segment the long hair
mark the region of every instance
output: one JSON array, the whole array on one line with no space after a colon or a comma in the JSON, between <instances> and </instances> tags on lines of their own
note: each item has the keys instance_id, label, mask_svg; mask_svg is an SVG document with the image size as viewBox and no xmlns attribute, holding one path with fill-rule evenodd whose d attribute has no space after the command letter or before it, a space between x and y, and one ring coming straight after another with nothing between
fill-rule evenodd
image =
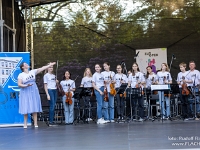
<instances>
[{"instance_id":1,"label":"long hair","mask_svg":"<svg viewBox=\"0 0 200 150\"><path fill-rule=\"evenodd\" d=\"M86 71L89 70L90 72L89 76L92 77L92 73L90 68L86 68L84 72L84 76L83 74L84 78L86 75Z\"/></svg>"},{"instance_id":2,"label":"long hair","mask_svg":"<svg viewBox=\"0 0 200 150\"><path fill-rule=\"evenodd\" d=\"M65 80L65 78L66 80L65 73L68 72L70 76L69 75L69 79L71 79L71 74L67 69L64 73L62 80Z\"/></svg>"},{"instance_id":3,"label":"long hair","mask_svg":"<svg viewBox=\"0 0 200 150\"><path fill-rule=\"evenodd\" d=\"M168 63L161 63L164 64L166 67L165 71L169 72L169 68L167 64ZM162 68L161 66L161 70L162 72Z\"/></svg>"},{"instance_id":4,"label":"long hair","mask_svg":"<svg viewBox=\"0 0 200 150\"><path fill-rule=\"evenodd\" d=\"M131 65L134 66L132 65L137 65L137 71L140 71L137 63L135 62ZM135 73L132 66L132 76L135 76Z\"/></svg>"},{"instance_id":5,"label":"long hair","mask_svg":"<svg viewBox=\"0 0 200 150\"><path fill-rule=\"evenodd\" d=\"M149 74L148 70L146 74L146 79L148 79L149 75ZM152 71L152 67L151 66L147 66L146 69L149 68L151 68Z\"/></svg>"}]
</instances>

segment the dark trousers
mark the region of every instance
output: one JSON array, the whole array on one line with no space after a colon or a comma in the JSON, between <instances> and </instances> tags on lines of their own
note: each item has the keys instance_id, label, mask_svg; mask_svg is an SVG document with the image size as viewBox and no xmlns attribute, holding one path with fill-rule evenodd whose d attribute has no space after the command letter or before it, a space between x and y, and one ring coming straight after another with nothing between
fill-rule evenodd
<instances>
[{"instance_id":1,"label":"dark trousers","mask_svg":"<svg viewBox=\"0 0 200 150\"><path fill-rule=\"evenodd\" d=\"M124 117L122 116L124 116L124 112L125 102L124 103L125 99L123 96L121 98L119 93L118 95L117 93L116 97L117 103L117 112L118 116Z\"/></svg>"},{"instance_id":2,"label":"dark trousers","mask_svg":"<svg viewBox=\"0 0 200 150\"><path fill-rule=\"evenodd\" d=\"M144 103L144 99L143 95L139 96L141 95L137 96L139 95L131 95L131 99L132 109L133 116L137 115L136 113L135 115L135 110L138 108L139 111L138 116L142 118L144 117L144 106L143 108Z\"/></svg>"},{"instance_id":3,"label":"dark trousers","mask_svg":"<svg viewBox=\"0 0 200 150\"><path fill-rule=\"evenodd\" d=\"M178 89L180 90L180 98L182 105L182 117L185 118L193 116L192 115L190 109L189 100L188 99L190 95L183 95L182 92L182 88Z\"/></svg>"}]
</instances>

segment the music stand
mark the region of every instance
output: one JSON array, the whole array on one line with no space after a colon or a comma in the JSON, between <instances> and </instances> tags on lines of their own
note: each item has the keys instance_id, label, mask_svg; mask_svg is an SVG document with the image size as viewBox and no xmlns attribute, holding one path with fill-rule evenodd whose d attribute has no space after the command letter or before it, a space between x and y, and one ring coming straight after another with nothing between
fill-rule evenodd
<instances>
[{"instance_id":1,"label":"music stand","mask_svg":"<svg viewBox=\"0 0 200 150\"><path fill-rule=\"evenodd\" d=\"M152 93L154 91L162 91L160 92L164 91L162 92L168 91L168 95L170 90L170 85L166 84L164 85L151 85L151 89ZM162 99L162 95L161 98L161 105L160 103L161 110L161 114L160 112L162 122L163 124L163 117L164 113L163 115L162 105L165 106L163 104L164 100Z\"/></svg>"},{"instance_id":2,"label":"music stand","mask_svg":"<svg viewBox=\"0 0 200 150\"><path fill-rule=\"evenodd\" d=\"M83 93L82 97L83 96L85 101L84 102L84 106L83 117L85 114L85 118L87 122L88 124L89 122L90 117L91 119L91 112L92 108L96 108L94 107L92 107L91 102L96 102L96 100L93 87L84 87Z\"/></svg>"},{"instance_id":3,"label":"music stand","mask_svg":"<svg viewBox=\"0 0 200 150\"><path fill-rule=\"evenodd\" d=\"M197 117L196 112L197 114L196 109L196 103L197 99L196 92L196 86L194 85L190 88L192 89L188 88L194 98L194 106L195 104L194 108L195 107L194 114L194 120L199 120ZM193 105L191 106L193 107ZM192 108L192 109L193 109L193 108Z\"/></svg>"},{"instance_id":4,"label":"music stand","mask_svg":"<svg viewBox=\"0 0 200 150\"><path fill-rule=\"evenodd\" d=\"M170 92L171 94L176 95L176 97L178 97L177 94L179 94L180 93L179 85L178 84L170 84L170 88L171 89ZM173 104L175 104L175 110L178 109L178 100L177 101L176 100L174 100L175 102ZM176 117L178 117L178 114L176 110ZM175 113L172 114L174 115ZM172 98L172 99L174 99ZM174 96L175 97L175 96Z\"/></svg>"},{"instance_id":5,"label":"music stand","mask_svg":"<svg viewBox=\"0 0 200 150\"><path fill-rule=\"evenodd\" d=\"M77 100L75 107L76 105L75 109L76 107L78 111L78 114L76 118L75 117L74 122L75 126L77 122L78 123L79 123L81 119L80 114L80 108L81 110L80 105L80 100L82 96L84 88L83 87L80 87L76 88L76 90L74 92L73 98ZM83 119L82 120L84 123ZM76 123L75 122L76 120Z\"/></svg>"},{"instance_id":6,"label":"music stand","mask_svg":"<svg viewBox=\"0 0 200 150\"><path fill-rule=\"evenodd\" d=\"M131 116L130 120L132 121L133 120L132 107L132 96L136 97L140 97L142 94L142 89L140 88L127 88L127 92L130 96L130 102L131 112ZM137 113L137 107L135 110L135 115L134 115L136 118L137 121L137 117L141 117L142 116L138 116ZM135 108L137 106L138 108L138 101L137 99L137 105L136 103Z\"/></svg>"},{"instance_id":7,"label":"music stand","mask_svg":"<svg viewBox=\"0 0 200 150\"><path fill-rule=\"evenodd\" d=\"M118 90L117 89L117 94L124 94L127 88L128 84L129 83L122 83ZM119 121L122 119L118 120L118 124L119 122ZM124 107L125 107L125 106L124 105Z\"/></svg>"}]
</instances>

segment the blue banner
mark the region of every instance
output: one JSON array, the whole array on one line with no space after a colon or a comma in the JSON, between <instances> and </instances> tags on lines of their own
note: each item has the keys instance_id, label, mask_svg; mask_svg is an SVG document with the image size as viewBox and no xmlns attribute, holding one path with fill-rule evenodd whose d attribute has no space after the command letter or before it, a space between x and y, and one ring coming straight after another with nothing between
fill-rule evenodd
<instances>
[{"instance_id":1,"label":"blue banner","mask_svg":"<svg viewBox=\"0 0 200 150\"><path fill-rule=\"evenodd\" d=\"M30 64L30 53L28 52L1 52L0 55L0 126L8 126L24 124L23 123L24 118L23 115L19 114L19 92L20 90L17 84L17 79L18 75L22 72L20 69L20 64L23 62L27 62L25 63ZM30 115L28 121L30 124Z\"/></svg>"}]
</instances>

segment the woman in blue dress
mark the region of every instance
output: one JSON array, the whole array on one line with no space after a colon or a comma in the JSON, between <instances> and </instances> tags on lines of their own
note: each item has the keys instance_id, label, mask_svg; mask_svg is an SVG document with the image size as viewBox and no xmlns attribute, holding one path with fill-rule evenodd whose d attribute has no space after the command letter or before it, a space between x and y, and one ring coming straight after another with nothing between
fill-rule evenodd
<instances>
[{"instance_id":1,"label":"woman in blue dress","mask_svg":"<svg viewBox=\"0 0 200 150\"><path fill-rule=\"evenodd\" d=\"M26 63L23 62L20 66L20 68L22 71L23 72L19 74L18 79L18 86L20 87L19 102L19 113L24 115L24 126L25 130L27 128L27 124L28 114L32 113L34 124L34 125L37 129L38 126L37 121L37 112L42 112L42 109L40 97L38 88L35 82L36 78L35 76L39 73L55 64L55 62L51 63L48 64L50 65L44 66L42 67L37 69L29 70L30 66Z\"/></svg>"}]
</instances>

